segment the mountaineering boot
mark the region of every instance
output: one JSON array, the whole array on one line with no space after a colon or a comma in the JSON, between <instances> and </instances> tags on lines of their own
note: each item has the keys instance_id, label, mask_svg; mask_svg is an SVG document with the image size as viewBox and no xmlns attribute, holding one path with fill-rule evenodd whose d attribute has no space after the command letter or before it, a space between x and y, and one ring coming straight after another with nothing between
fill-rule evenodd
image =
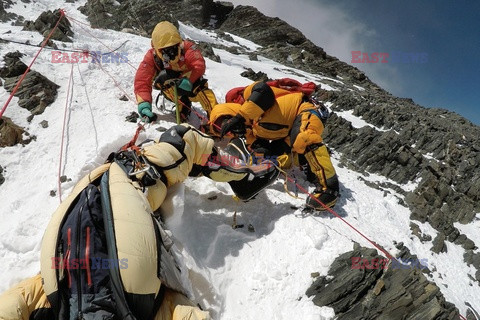
<instances>
[{"instance_id":1,"label":"mountaineering boot","mask_svg":"<svg viewBox=\"0 0 480 320\"><path fill-rule=\"evenodd\" d=\"M340 192L327 189L328 190L315 189L312 193L313 198L309 196L306 201L306 206L310 208L314 209L318 211L324 211L328 208L333 208L336 204L339 193Z\"/></svg>"},{"instance_id":2,"label":"mountaineering boot","mask_svg":"<svg viewBox=\"0 0 480 320\"><path fill-rule=\"evenodd\" d=\"M219 154L217 160L220 160L222 166L220 166L221 170L216 169L217 172L210 172L210 178L214 173L218 176L223 173L228 173L229 180L223 180L228 182L232 190L239 199L243 201L247 201L252 199L261 191L270 185L275 182L280 172L271 161L265 160L260 163L252 163L252 157L242 138L233 138L223 150ZM244 172L244 176L240 179L232 179L234 171L237 175Z\"/></svg>"},{"instance_id":3,"label":"mountaineering boot","mask_svg":"<svg viewBox=\"0 0 480 320\"><path fill-rule=\"evenodd\" d=\"M316 210L322 211L326 210L326 207L330 208L335 205L339 194L339 184L338 179L327 149L324 144L316 144L308 147L305 156L311 171L318 179L314 183L316 184L316 188L313 193L313 197L308 197L306 201L307 206Z\"/></svg>"}]
</instances>

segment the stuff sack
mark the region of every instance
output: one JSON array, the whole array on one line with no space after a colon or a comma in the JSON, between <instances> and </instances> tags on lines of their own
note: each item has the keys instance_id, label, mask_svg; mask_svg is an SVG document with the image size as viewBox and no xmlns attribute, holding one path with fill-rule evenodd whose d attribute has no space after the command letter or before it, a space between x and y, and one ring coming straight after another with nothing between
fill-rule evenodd
<instances>
[{"instance_id":1,"label":"stuff sack","mask_svg":"<svg viewBox=\"0 0 480 320\"><path fill-rule=\"evenodd\" d=\"M302 83L296 80L289 78L282 78L280 79L267 81L266 84L271 87L287 90L287 92L277 93L275 94L275 98L279 97L286 94L291 93L301 92L308 97L312 95L315 91L317 87L314 82L310 82ZM226 103L234 103L243 104L245 101L243 94L246 87L237 87L231 89L226 93L225 100Z\"/></svg>"}]
</instances>

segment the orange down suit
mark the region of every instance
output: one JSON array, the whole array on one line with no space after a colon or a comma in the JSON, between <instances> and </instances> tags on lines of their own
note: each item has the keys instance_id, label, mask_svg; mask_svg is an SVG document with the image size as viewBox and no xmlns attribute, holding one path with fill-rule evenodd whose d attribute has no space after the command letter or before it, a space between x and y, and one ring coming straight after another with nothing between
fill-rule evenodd
<instances>
[{"instance_id":1,"label":"orange down suit","mask_svg":"<svg viewBox=\"0 0 480 320\"><path fill-rule=\"evenodd\" d=\"M330 190L338 192L339 188L338 179L327 149L323 142L321 135L324 129L322 121L314 112L316 108L301 92L293 92L283 89L269 86L261 82L255 82L245 88L243 95L245 102L241 104L228 102L216 105L210 116L210 132L218 133L223 121L238 114L246 120L245 124L247 128L246 138L249 145L259 140L275 141L282 140L289 146L294 153L304 155L312 172L318 180L314 182L323 190ZM273 95L268 92L271 88Z\"/></svg>"}]
</instances>

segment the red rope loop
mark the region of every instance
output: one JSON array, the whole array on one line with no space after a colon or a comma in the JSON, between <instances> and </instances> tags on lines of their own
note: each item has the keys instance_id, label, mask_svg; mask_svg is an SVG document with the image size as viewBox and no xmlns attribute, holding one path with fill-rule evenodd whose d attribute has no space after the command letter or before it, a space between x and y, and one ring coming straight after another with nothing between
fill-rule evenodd
<instances>
[{"instance_id":1,"label":"red rope loop","mask_svg":"<svg viewBox=\"0 0 480 320\"><path fill-rule=\"evenodd\" d=\"M119 150L124 151L125 151L129 149L130 148L135 148L135 144L141 131L145 129L145 127L141 124L139 123L133 138Z\"/></svg>"}]
</instances>

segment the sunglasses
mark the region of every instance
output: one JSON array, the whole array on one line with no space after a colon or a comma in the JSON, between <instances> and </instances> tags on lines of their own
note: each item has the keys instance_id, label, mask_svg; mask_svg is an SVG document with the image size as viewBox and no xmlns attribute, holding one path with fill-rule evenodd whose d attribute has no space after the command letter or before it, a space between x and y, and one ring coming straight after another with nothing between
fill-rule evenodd
<instances>
[{"instance_id":1,"label":"sunglasses","mask_svg":"<svg viewBox=\"0 0 480 320\"><path fill-rule=\"evenodd\" d=\"M168 61L173 60L177 57L178 53L178 45L174 45L166 48L161 49L162 56L164 61Z\"/></svg>"}]
</instances>

